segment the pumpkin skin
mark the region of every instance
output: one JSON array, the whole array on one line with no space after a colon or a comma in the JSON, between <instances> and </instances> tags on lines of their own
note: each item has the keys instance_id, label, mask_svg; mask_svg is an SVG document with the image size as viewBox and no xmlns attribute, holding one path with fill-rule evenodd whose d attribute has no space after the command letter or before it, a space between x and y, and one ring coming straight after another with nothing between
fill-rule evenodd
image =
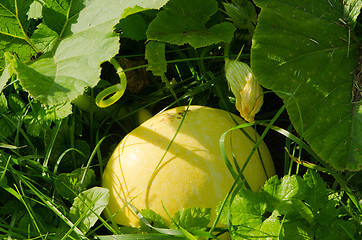
<instances>
[{"instance_id":1,"label":"pumpkin skin","mask_svg":"<svg viewBox=\"0 0 362 240\"><path fill-rule=\"evenodd\" d=\"M211 208L211 222L216 218L215 208L225 197L234 181L221 155L219 140L222 134L231 128L236 126L229 113L223 110L194 105L189 107L181 127L167 153L165 153L171 141L175 135L188 106L177 107L158 114L145 122L124 137L115 150L108 162L103 174L102 185L110 190L110 197L108 206L109 214L114 215L113 220L118 224L139 227L139 219L126 203L131 202L138 210L145 209L151 209L162 216L167 225L170 221L163 207L164 206L170 216L182 208L199 207ZM265 170L256 151L243 172L245 178L252 190L258 190L270 176L276 175L272 159L266 145L262 142L259 147ZM254 145L250 139L239 130L234 130L225 137L225 149L230 160L233 152L241 168ZM243 129L254 139L259 137L253 128L249 127ZM234 119L240 124L245 123L240 117L233 115Z\"/></svg>"}]
</instances>

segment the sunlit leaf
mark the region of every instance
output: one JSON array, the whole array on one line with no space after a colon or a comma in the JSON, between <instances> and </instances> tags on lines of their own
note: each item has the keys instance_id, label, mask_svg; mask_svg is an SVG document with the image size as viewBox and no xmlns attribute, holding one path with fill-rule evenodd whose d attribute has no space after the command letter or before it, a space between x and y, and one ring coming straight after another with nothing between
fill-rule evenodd
<instances>
[{"instance_id":1,"label":"sunlit leaf","mask_svg":"<svg viewBox=\"0 0 362 240\"><path fill-rule=\"evenodd\" d=\"M33 1L27 0L2 0L0 3L0 73L5 69L4 51L12 52L16 52L17 57L23 61L29 60L31 56L37 52L36 46L32 45L26 33L29 26L29 22L27 14L31 5Z\"/></svg>"},{"instance_id":2,"label":"sunlit leaf","mask_svg":"<svg viewBox=\"0 0 362 240\"><path fill-rule=\"evenodd\" d=\"M180 227L181 227L187 230L197 229L202 228L206 228L210 221L210 217L211 209L209 208L186 208L180 210L176 212L172 220L172 224L175 228Z\"/></svg>"},{"instance_id":3,"label":"sunlit leaf","mask_svg":"<svg viewBox=\"0 0 362 240\"><path fill-rule=\"evenodd\" d=\"M38 1L34 1L30 6L29 10L27 14L28 18L38 19L42 18L42 0Z\"/></svg>"},{"instance_id":4,"label":"sunlit leaf","mask_svg":"<svg viewBox=\"0 0 362 240\"><path fill-rule=\"evenodd\" d=\"M47 52L51 50L54 46L55 45L58 38L58 37L57 33L52 30L44 24L43 25L42 23L37 26L37 30L35 31L31 37L31 40L38 49L42 52Z\"/></svg>"},{"instance_id":5,"label":"sunlit leaf","mask_svg":"<svg viewBox=\"0 0 362 240\"><path fill-rule=\"evenodd\" d=\"M74 223L79 220L81 220L78 228L84 232L84 233L88 231L96 222L98 220L98 216L102 213L103 209L108 205L109 195L109 190L105 188L98 187L94 187L81 193L74 199L74 203L70 209L70 218Z\"/></svg>"},{"instance_id":6,"label":"sunlit leaf","mask_svg":"<svg viewBox=\"0 0 362 240\"><path fill-rule=\"evenodd\" d=\"M9 71L9 65L7 65L4 70L1 76L0 77L0 93L1 93L6 84L11 76L11 75Z\"/></svg>"},{"instance_id":7,"label":"sunlit leaf","mask_svg":"<svg viewBox=\"0 0 362 240\"><path fill-rule=\"evenodd\" d=\"M149 222L152 222L152 226L158 228L167 228L167 227L162 217L151 209L142 209L141 212L142 216ZM148 226L141 220L139 222L140 225L140 229L144 232L156 232L158 231L154 230Z\"/></svg>"},{"instance_id":8,"label":"sunlit leaf","mask_svg":"<svg viewBox=\"0 0 362 240\"><path fill-rule=\"evenodd\" d=\"M8 59L16 73L23 87L36 99L48 105L52 106L64 102L71 101L81 94L86 87L93 87L99 82L100 68L101 63L109 60L118 53L119 45L119 37L114 31L114 26L120 19L124 10L138 5L142 8L159 8L168 1L162 0L146 2L141 0L137 1L100 0L82 1L60 1L59 3L55 1L47 0L43 8L43 13L44 23L47 27L42 26L34 32L35 37L32 40L40 47L47 52L29 64L24 64L22 59L17 57L16 53L12 55L8 54ZM30 41L28 43L35 47L34 43ZM5 44L11 40L5 39ZM54 32L59 36L56 39ZM6 51L11 52L6 46Z\"/></svg>"},{"instance_id":9,"label":"sunlit leaf","mask_svg":"<svg viewBox=\"0 0 362 240\"><path fill-rule=\"evenodd\" d=\"M51 0L44 0L44 4L42 8L42 12L44 24L57 33L60 37L64 36L63 31L69 26L68 22L72 20L77 19L77 15L81 12L80 11L87 7L88 3L93 1L80 0L76 1L66 0L57 1Z\"/></svg>"},{"instance_id":10,"label":"sunlit leaf","mask_svg":"<svg viewBox=\"0 0 362 240\"><path fill-rule=\"evenodd\" d=\"M343 0L344 8L344 16L345 16L344 20L349 23L352 27L354 27L356 23L356 20L359 14L362 7L362 1L358 0L345 0L344 2Z\"/></svg>"}]
</instances>

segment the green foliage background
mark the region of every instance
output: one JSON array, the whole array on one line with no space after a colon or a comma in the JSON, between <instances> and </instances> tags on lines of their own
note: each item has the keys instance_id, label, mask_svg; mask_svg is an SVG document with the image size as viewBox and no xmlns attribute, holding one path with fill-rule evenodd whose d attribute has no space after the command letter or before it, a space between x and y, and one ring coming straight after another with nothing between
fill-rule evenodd
<instances>
[{"instance_id":1,"label":"green foliage background","mask_svg":"<svg viewBox=\"0 0 362 240\"><path fill-rule=\"evenodd\" d=\"M102 239L190 239L215 237L212 230L229 231L234 239L247 239L251 234L258 240L270 236L274 239L357 239L361 234L361 153L362 124L361 91L361 57L362 25L359 16L362 5L362 0L331 0L325 1L289 0L155 0L151 1L137 0L0 0L0 232L17 239L39 238L46 239L85 239L91 237ZM138 125L140 109L147 108L155 113L178 104L192 103L222 108L235 113L235 99L228 88L224 70L225 58L237 58L250 64L259 82L266 89L264 106L257 118L258 128L269 123L263 135L273 135L272 130L287 137L272 143L277 168L284 159L284 174L269 180L259 193L243 189L237 181L227 200L220 204L220 221L229 226L221 229L210 227L210 209L199 208L183 209L176 213L171 226L167 226L159 215L151 210L140 210L140 228L120 227L102 215L108 202L109 190L99 187L103 170L110 153L122 137ZM96 98L105 89L117 85L123 75L127 76L127 91L119 101L104 109L96 105ZM112 61L117 61L127 68L121 73ZM283 100L281 109L277 108L279 97ZM288 112L282 115L284 106Z\"/></svg>"},{"instance_id":2,"label":"green foliage background","mask_svg":"<svg viewBox=\"0 0 362 240\"><path fill-rule=\"evenodd\" d=\"M261 9L256 30L253 39L251 58L252 67L261 84L267 88L272 90L282 97L287 107L290 118L296 128L322 159L340 170L344 169L355 170L362 168L361 152L362 118L360 99L354 99L352 95L354 91L355 83L360 80L356 79L357 62L360 49L360 45L353 33L353 28L361 6L361 1L355 1L355 5L343 5L341 1L322 1L318 2L306 1L255 1Z\"/></svg>"}]
</instances>

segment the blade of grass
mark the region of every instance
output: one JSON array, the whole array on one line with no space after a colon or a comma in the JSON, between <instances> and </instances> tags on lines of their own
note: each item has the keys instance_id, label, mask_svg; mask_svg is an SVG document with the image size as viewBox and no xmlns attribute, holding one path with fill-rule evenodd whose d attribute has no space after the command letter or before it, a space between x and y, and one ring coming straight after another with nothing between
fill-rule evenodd
<instances>
[{"instance_id":1,"label":"blade of grass","mask_svg":"<svg viewBox=\"0 0 362 240\"><path fill-rule=\"evenodd\" d=\"M97 236L97 239L102 240L173 240L175 239L180 240L185 239L185 238L177 236L174 236L162 234L153 233L151 234L131 234L113 235Z\"/></svg>"},{"instance_id":2,"label":"blade of grass","mask_svg":"<svg viewBox=\"0 0 362 240\"><path fill-rule=\"evenodd\" d=\"M31 205L25 201L23 197L24 193L25 192L20 193L20 191L18 187L14 183L14 186L19 197L20 202L23 204L28 212L29 216L32 220L32 222L35 228L39 235L40 236L42 236L43 235L40 229L44 229L44 227L42 227L40 221L39 223L35 217L34 211Z\"/></svg>"},{"instance_id":3,"label":"blade of grass","mask_svg":"<svg viewBox=\"0 0 362 240\"><path fill-rule=\"evenodd\" d=\"M72 114L70 117L70 121L71 123L69 127L70 134L70 147L74 149L75 149L75 124L76 126L75 120L76 116ZM73 165L74 170L76 167L74 166L76 161L76 158L75 151L72 151L71 154Z\"/></svg>"},{"instance_id":4,"label":"blade of grass","mask_svg":"<svg viewBox=\"0 0 362 240\"><path fill-rule=\"evenodd\" d=\"M48 148L47 148L43 164L43 167L47 168L48 166L49 161L52 150L57 136L61 126L62 120L57 120L55 123L55 130L50 141ZM44 176L47 174L44 172L41 174Z\"/></svg>"},{"instance_id":5,"label":"blade of grass","mask_svg":"<svg viewBox=\"0 0 362 240\"><path fill-rule=\"evenodd\" d=\"M292 165L293 167L293 160L292 162L290 156L286 151L284 154L284 175L291 175ZM285 147L286 149L290 149L292 140L288 138L286 138ZM291 123L288 127L288 131L290 132L292 131L292 127Z\"/></svg>"},{"instance_id":6,"label":"blade of grass","mask_svg":"<svg viewBox=\"0 0 362 240\"><path fill-rule=\"evenodd\" d=\"M272 127L274 123L285 109L285 105L283 105L278 111L273 118L266 126L265 130L263 132L260 137L254 145L251 151L242 168L236 177L233 185L222 203L219 213L212 226L210 230L210 232L212 232L216 226L216 225L219 220L221 214L220 214L223 209L223 207L228 198L226 197L230 196L230 192L234 190L235 186L239 184L238 178L239 179L241 179L240 176L256 150L265 137L267 133ZM220 147L224 149L224 140L222 140L228 132L233 130L242 128L248 126L248 123L234 127L223 134L219 141ZM231 165L230 161L227 156L228 155L224 154L223 157L227 165ZM258 120L257 122L253 123L254 124L258 124ZM232 168L234 172L235 175L235 170ZM265 121L261 121L262 124Z\"/></svg>"},{"instance_id":7,"label":"blade of grass","mask_svg":"<svg viewBox=\"0 0 362 240\"><path fill-rule=\"evenodd\" d=\"M292 160L300 165L301 165L308 168L316 170L322 172L326 173L328 171L322 167L315 164L311 163L308 162L295 157L291 154L290 154L288 149L286 147L285 149L286 153L289 155Z\"/></svg>"},{"instance_id":8,"label":"blade of grass","mask_svg":"<svg viewBox=\"0 0 362 240\"><path fill-rule=\"evenodd\" d=\"M11 157L10 155L8 159L6 162L6 164L4 168L3 167L3 172L0 178L0 186L3 181L4 183L5 175L5 174L8 168Z\"/></svg>"},{"instance_id":9,"label":"blade of grass","mask_svg":"<svg viewBox=\"0 0 362 240\"><path fill-rule=\"evenodd\" d=\"M70 149L66 149L59 157L55 164L53 171L53 175L56 175L58 168L62 160L69 151L70 153L70 151L79 153L81 156L86 157L86 155L81 151L75 148L68 148Z\"/></svg>"},{"instance_id":10,"label":"blade of grass","mask_svg":"<svg viewBox=\"0 0 362 240\"><path fill-rule=\"evenodd\" d=\"M237 180L239 177L239 173L242 171L236 171L233 166L227 155L226 151L225 150L225 139L227 134L232 131L238 129L252 126L255 124L253 123L246 123L234 127L230 129L226 132L221 135L219 142L219 147L221 151L221 154L229 171L235 180Z\"/></svg>"},{"instance_id":11,"label":"blade of grass","mask_svg":"<svg viewBox=\"0 0 362 240\"><path fill-rule=\"evenodd\" d=\"M5 239L24 239L26 238L22 235L18 233L20 232L23 232L24 234L28 233L22 229L13 227L9 225L0 224L0 233L2 232L5 234L3 235L0 234L0 236L5 237L7 238ZM5 227L7 228L2 228Z\"/></svg>"},{"instance_id":12,"label":"blade of grass","mask_svg":"<svg viewBox=\"0 0 362 240\"><path fill-rule=\"evenodd\" d=\"M153 229L160 233L170 236L184 236L184 235L181 231L177 229L173 229L159 228L152 226L148 221L141 213L138 209L137 209L131 204L129 204L132 209L137 216L144 224L152 229Z\"/></svg>"},{"instance_id":13,"label":"blade of grass","mask_svg":"<svg viewBox=\"0 0 362 240\"><path fill-rule=\"evenodd\" d=\"M74 230L86 217L89 212L90 211L98 217L99 220L100 216L96 213L94 211L92 208L95 203L97 200L98 199L94 199L88 206L85 200L79 197L83 204L87 205L87 207L79 217L77 220L64 236L63 236L61 240L63 240L67 239Z\"/></svg>"},{"instance_id":14,"label":"blade of grass","mask_svg":"<svg viewBox=\"0 0 362 240\"><path fill-rule=\"evenodd\" d=\"M39 225L42 225L36 220L33 208L32 207L23 197L23 195L25 196L24 192L21 193L17 185L15 184L14 183L15 190L6 184L5 183L4 181L0 181L0 186L20 201L25 207L29 215L29 216L32 220L32 222L36 230L39 234L40 237L42 234L40 228L45 229ZM6 169L3 173L3 174L0 180L2 180L3 176L5 176L5 174L6 170L10 167L9 166L7 163L5 170ZM8 163L9 163L11 157L10 156L7 162ZM19 185L21 188L21 185L20 185L22 181L19 181Z\"/></svg>"},{"instance_id":15,"label":"blade of grass","mask_svg":"<svg viewBox=\"0 0 362 240\"><path fill-rule=\"evenodd\" d=\"M90 157L89 158L85 167L85 171L83 173L78 189L78 191L80 191L82 187L84 181L87 174L88 170L90 167L92 161L97 152L97 151L100 147L100 146L105 139L111 136L112 135L108 135L99 140L92 152Z\"/></svg>"},{"instance_id":16,"label":"blade of grass","mask_svg":"<svg viewBox=\"0 0 362 240\"><path fill-rule=\"evenodd\" d=\"M225 98L223 94L219 88L216 88L217 93L222 102L224 106L229 112L230 117L231 117L234 122L236 126L240 124L238 122L230 112L228 108L228 106L225 100ZM265 175L268 178L272 176L268 176L264 163L264 162L261 155L260 150L261 149L257 148L258 155L261 160L262 160L261 162ZM243 128L239 128L245 136L255 144L256 144L255 139L254 141L255 135L254 138L250 136L249 135ZM213 74L208 72L209 76L212 78L214 78L214 76ZM261 121L258 122L261 123ZM255 126L257 125L255 124L254 124ZM265 122L267 122L266 120Z\"/></svg>"},{"instance_id":17,"label":"blade of grass","mask_svg":"<svg viewBox=\"0 0 362 240\"><path fill-rule=\"evenodd\" d=\"M17 130L18 131L22 134L27 143L32 149L34 152L35 150L35 148L33 144L32 143L32 142L23 129L18 127L18 124L14 123L9 117L4 114L1 114L1 118L2 117L12 124Z\"/></svg>"},{"instance_id":18,"label":"blade of grass","mask_svg":"<svg viewBox=\"0 0 362 240\"><path fill-rule=\"evenodd\" d=\"M166 86L169 90L176 101L178 99L176 94L173 88L170 83L170 82L167 78L166 74L163 73L161 76L162 83L163 82L164 82Z\"/></svg>"},{"instance_id":19,"label":"blade of grass","mask_svg":"<svg viewBox=\"0 0 362 240\"><path fill-rule=\"evenodd\" d=\"M14 169L14 171L21 181L30 189L32 193L38 197L44 205L45 205L51 210L64 222L69 226L71 227L74 225L57 207L50 198L37 189L31 182L30 184L30 179L29 179L20 172L21 173L17 173ZM74 232L82 239L87 239L85 235L76 227L74 227Z\"/></svg>"}]
</instances>

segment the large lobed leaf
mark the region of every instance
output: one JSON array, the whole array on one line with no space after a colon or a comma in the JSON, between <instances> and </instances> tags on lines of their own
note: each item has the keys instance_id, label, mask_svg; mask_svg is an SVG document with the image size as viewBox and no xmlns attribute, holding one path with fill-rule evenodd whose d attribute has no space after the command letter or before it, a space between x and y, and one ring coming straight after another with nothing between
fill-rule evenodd
<instances>
[{"instance_id":1,"label":"large lobed leaf","mask_svg":"<svg viewBox=\"0 0 362 240\"><path fill-rule=\"evenodd\" d=\"M98 83L101 63L110 59L118 53L119 43L119 36L113 32L113 27L122 17L123 12L127 9L139 5L137 12L145 8L159 8L165 4L167 0L146 1L142 0L135 1L103 0L83 0L79 1L61 0L46 0L42 12L44 23L34 32L35 38L32 39L37 46L41 46L46 53L30 64L24 64L22 59L8 55L7 59L11 67L16 73L22 85L34 98L49 105L54 105L75 99L79 95L83 93L85 87L93 87ZM24 19L26 14L26 10L16 13L15 18ZM7 0L9 6L13 6L18 1L12 0ZM15 22L16 27L21 26L22 22ZM35 46L30 40L30 45Z\"/></svg>"},{"instance_id":2,"label":"large lobed leaf","mask_svg":"<svg viewBox=\"0 0 362 240\"><path fill-rule=\"evenodd\" d=\"M18 58L24 61L30 59L31 56L36 53L37 49L29 42L29 39L26 33L30 23L29 22L26 14L29 10L30 6L33 1L25 0L2 0L0 3L0 72L5 69L4 51L16 52Z\"/></svg>"},{"instance_id":3,"label":"large lobed leaf","mask_svg":"<svg viewBox=\"0 0 362 240\"><path fill-rule=\"evenodd\" d=\"M218 8L217 2L214 0L171 0L165 5L164 10L159 13L155 19L151 22L147 31L147 36L148 40L162 41L163 42L180 45L189 44L193 47L196 48L202 47L221 42L231 42L235 28L233 24L225 22L212 25L208 28L207 23L211 16L217 12Z\"/></svg>"},{"instance_id":4,"label":"large lobed leaf","mask_svg":"<svg viewBox=\"0 0 362 240\"><path fill-rule=\"evenodd\" d=\"M361 4L343 6L340 0L319 1L299 0L294 1L282 0L272 0L268 1L256 0L256 4L261 8L258 23L253 40L251 59L252 68L260 82L265 87L271 89L284 99L291 121L296 129L306 140L320 157L338 169L358 170L362 169L361 150L361 131L362 115L359 100L353 99L354 73L356 66L359 46L350 36L356 17L350 14L358 14Z\"/></svg>"}]
</instances>

